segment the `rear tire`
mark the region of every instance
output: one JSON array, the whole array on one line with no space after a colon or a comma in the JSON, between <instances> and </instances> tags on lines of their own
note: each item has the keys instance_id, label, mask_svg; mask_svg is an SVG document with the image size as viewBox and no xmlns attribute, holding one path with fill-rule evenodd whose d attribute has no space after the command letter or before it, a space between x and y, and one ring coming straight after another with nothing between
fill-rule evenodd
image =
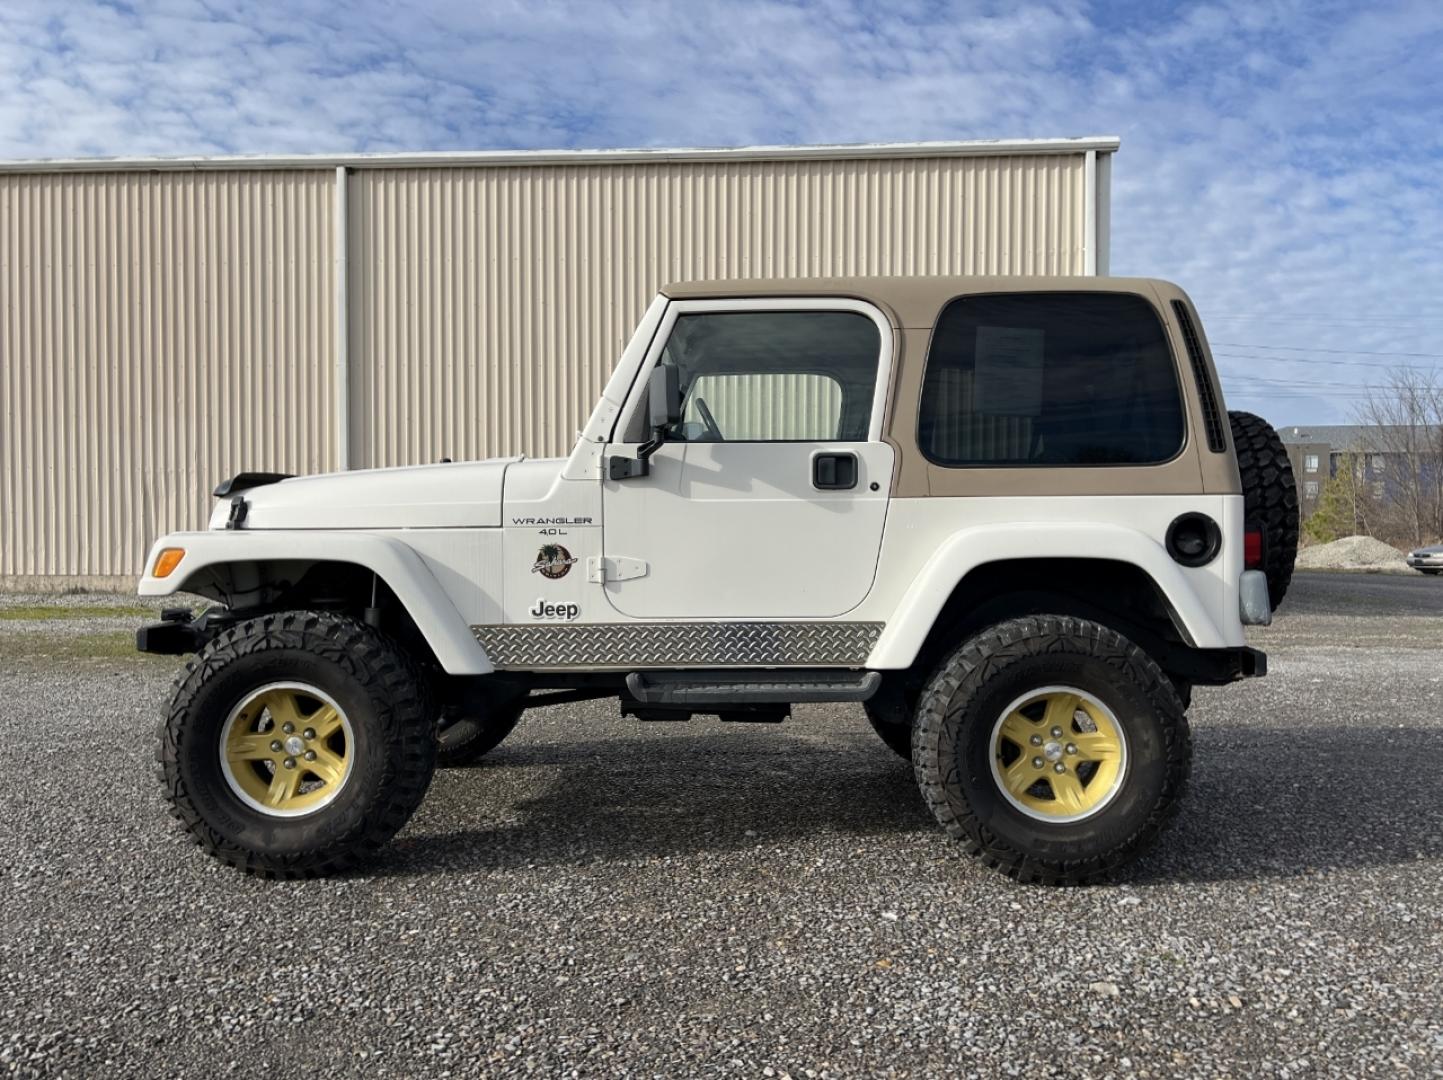
<instances>
[{"instance_id":1,"label":"rear tire","mask_svg":"<svg viewBox=\"0 0 1443 1080\"><path fill-rule=\"evenodd\" d=\"M160 773L173 812L202 850L252 875L287 878L312 877L347 870L375 852L404 825L424 797L432 775L436 749L435 718L425 680L407 654L375 628L332 613L297 611L264 615L239 623L210 642L181 674L161 726Z\"/></svg>"},{"instance_id":2,"label":"rear tire","mask_svg":"<svg viewBox=\"0 0 1443 1080\"><path fill-rule=\"evenodd\" d=\"M1299 534L1299 504L1294 474L1284 445L1274 429L1265 420L1251 413L1233 410L1229 415L1245 503L1245 520L1262 529L1264 534L1264 571L1267 579L1271 606L1275 609L1279 607L1289 587L1295 564Z\"/></svg>"},{"instance_id":3,"label":"rear tire","mask_svg":"<svg viewBox=\"0 0 1443 1080\"><path fill-rule=\"evenodd\" d=\"M475 762L501 744L520 722L525 705L509 705L504 707L490 708L483 714L459 717L443 725L438 732L437 765L444 768L465 766Z\"/></svg>"},{"instance_id":4,"label":"rear tire","mask_svg":"<svg viewBox=\"0 0 1443 1080\"><path fill-rule=\"evenodd\" d=\"M913 731L913 764L923 794L939 823L973 855L1021 882L1080 884L1106 879L1142 852L1176 811L1190 770L1191 738L1181 702L1171 681L1146 654L1113 630L1078 618L1045 615L1013 619L985 630L956 649L937 670L920 700Z\"/></svg>"}]
</instances>

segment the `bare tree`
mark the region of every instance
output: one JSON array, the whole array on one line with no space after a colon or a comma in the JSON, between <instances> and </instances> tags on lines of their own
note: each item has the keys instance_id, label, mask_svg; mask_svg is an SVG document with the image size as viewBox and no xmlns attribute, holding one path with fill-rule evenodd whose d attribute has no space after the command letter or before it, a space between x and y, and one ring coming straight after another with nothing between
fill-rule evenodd
<instances>
[{"instance_id":1,"label":"bare tree","mask_svg":"<svg viewBox=\"0 0 1443 1080\"><path fill-rule=\"evenodd\" d=\"M1419 544L1443 532L1443 390L1434 372L1416 368L1396 368L1388 373L1386 382L1372 390L1358 409L1357 420L1366 427L1366 444L1354 448L1366 455L1367 471L1379 489L1373 492L1376 509L1373 533L1389 541Z\"/></svg>"}]
</instances>

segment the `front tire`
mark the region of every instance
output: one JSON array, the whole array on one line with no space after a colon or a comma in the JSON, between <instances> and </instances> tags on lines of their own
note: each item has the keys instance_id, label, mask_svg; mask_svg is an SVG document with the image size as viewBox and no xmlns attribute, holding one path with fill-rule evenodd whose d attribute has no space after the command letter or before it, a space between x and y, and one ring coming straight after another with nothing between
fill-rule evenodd
<instances>
[{"instance_id":1,"label":"front tire","mask_svg":"<svg viewBox=\"0 0 1443 1080\"><path fill-rule=\"evenodd\" d=\"M1183 705L1171 681L1146 654L1116 632L1093 622L1062 616L1032 616L998 624L964 643L938 668L921 699L913 729L913 763L922 793L940 824L972 854L1021 882L1080 884L1107 879L1143 851L1176 811L1190 769L1191 743Z\"/></svg>"},{"instance_id":2,"label":"front tire","mask_svg":"<svg viewBox=\"0 0 1443 1080\"><path fill-rule=\"evenodd\" d=\"M262 616L241 622L210 642L180 676L162 724L159 758L162 781L174 814L206 852L244 871L261 877L312 877L350 869L379 848L403 826L424 797L435 765L435 719L426 682L408 655L377 629L332 613L297 611Z\"/></svg>"}]
</instances>

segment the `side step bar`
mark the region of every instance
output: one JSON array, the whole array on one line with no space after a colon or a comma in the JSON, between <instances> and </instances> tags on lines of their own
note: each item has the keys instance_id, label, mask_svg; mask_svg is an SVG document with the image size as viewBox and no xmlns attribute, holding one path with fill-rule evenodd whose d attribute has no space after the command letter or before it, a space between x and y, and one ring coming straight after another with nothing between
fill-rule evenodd
<instances>
[{"instance_id":1,"label":"side step bar","mask_svg":"<svg viewBox=\"0 0 1443 1080\"><path fill-rule=\"evenodd\" d=\"M725 672L632 672L626 678L626 690L636 702L646 705L660 705L704 711L723 710L750 705L865 701L875 694L881 683L881 673L846 670L776 670Z\"/></svg>"}]
</instances>

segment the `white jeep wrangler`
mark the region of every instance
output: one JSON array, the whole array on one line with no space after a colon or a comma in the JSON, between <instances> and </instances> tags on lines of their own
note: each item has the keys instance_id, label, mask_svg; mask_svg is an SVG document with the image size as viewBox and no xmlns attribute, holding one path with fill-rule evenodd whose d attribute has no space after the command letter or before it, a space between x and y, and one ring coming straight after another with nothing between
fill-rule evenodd
<instances>
[{"instance_id":1,"label":"white jeep wrangler","mask_svg":"<svg viewBox=\"0 0 1443 1080\"><path fill-rule=\"evenodd\" d=\"M799 702L860 702L884 743L912 761L924 796L945 829L988 863L1022 880L1057 883L1099 880L1138 854L1175 810L1190 768L1190 687L1264 674L1265 657L1245 644L1244 623L1266 623L1290 580L1297 535L1297 500L1282 444L1258 417L1227 413L1193 305L1174 285L1147 279L898 278L719 282L668 286L649 307L569 457L439 464L300 478L245 472L220 485L210 530L164 536L150 553L140 595L199 594L217 602L198 617L176 608L137 635L142 651L197 654L180 677L163 723L160 763L169 799L191 835L210 853L257 875L304 876L340 870L371 854L409 819L439 763L468 761L497 746L528 707L607 696L644 721L717 713L723 720L777 721Z\"/></svg>"}]
</instances>

